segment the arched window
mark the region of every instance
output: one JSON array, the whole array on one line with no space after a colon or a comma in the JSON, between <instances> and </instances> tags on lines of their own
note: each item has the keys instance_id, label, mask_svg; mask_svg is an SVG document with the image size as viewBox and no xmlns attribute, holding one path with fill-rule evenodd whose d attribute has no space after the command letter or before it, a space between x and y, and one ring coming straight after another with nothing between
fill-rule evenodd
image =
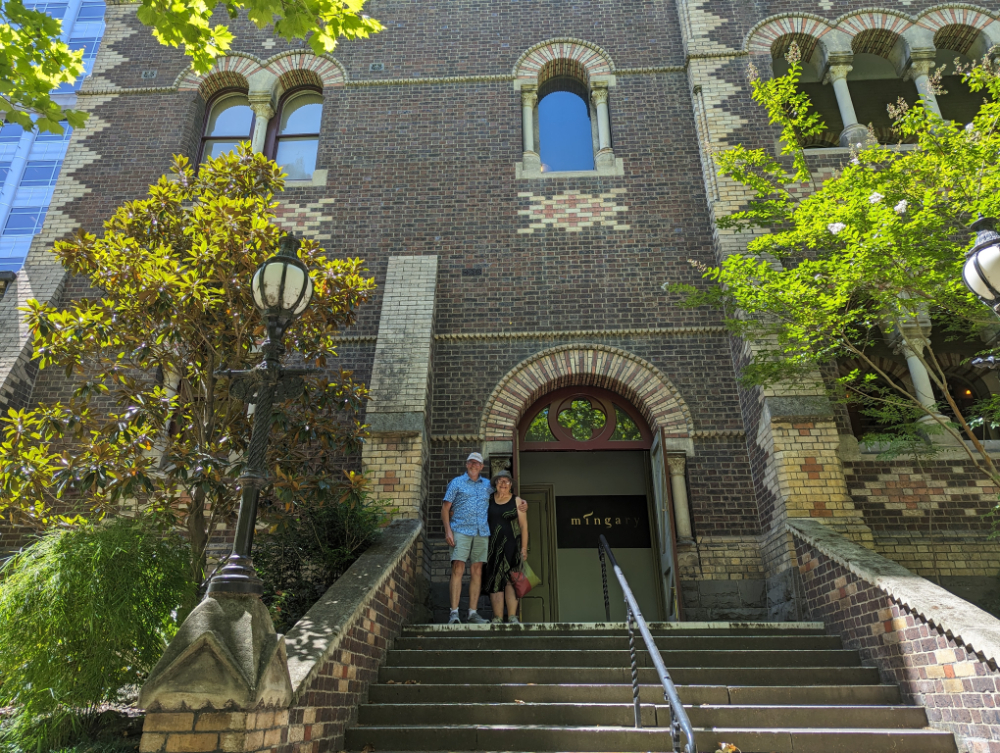
<instances>
[{"instance_id":1,"label":"arched window","mask_svg":"<svg viewBox=\"0 0 1000 753\"><path fill-rule=\"evenodd\" d=\"M603 389L591 387L570 387L548 394L529 408L521 425L519 449L524 451L541 450L624 450L649 449L652 443L652 435L641 415L629 402L619 395Z\"/></svg>"},{"instance_id":2,"label":"arched window","mask_svg":"<svg viewBox=\"0 0 1000 753\"><path fill-rule=\"evenodd\" d=\"M272 154L274 159L292 181L311 178L316 168L320 130L322 118L323 98L321 93L312 89L299 89L285 96L279 106L279 112L272 122L276 125L267 153Z\"/></svg>"},{"instance_id":3,"label":"arched window","mask_svg":"<svg viewBox=\"0 0 1000 753\"><path fill-rule=\"evenodd\" d=\"M575 79L561 77L548 80L540 90L537 112L539 140L539 151L543 172L594 170L595 138L595 129L588 104L586 87Z\"/></svg>"},{"instance_id":4,"label":"arched window","mask_svg":"<svg viewBox=\"0 0 1000 753\"><path fill-rule=\"evenodd\" d=\"M203 135L200 162L233 150L242 141L251 141L255 117L247 97L244 93L232 92L221 95L212 102Z\"/></svg>"},{"instance_id":5,"label":"arched window","mask_svg":"<svg viewBox=\"0 0 1000 753\"><path fill-rule=\"evenodd\" d=\"M835 93L832 88L823 83L821 70L824 66L824 55L816 38L802 33L784 34L771 44L772 70L775 78L787 74L789 67L787 56L793 43L798 47L801 62L802 72L798 88L808 96L816 112L820 115L826 128L823 132L807 139L802 146L806 148L816 148L837 147L840 143L840 135L844 128Z\"/></svg>"}]
</instances>

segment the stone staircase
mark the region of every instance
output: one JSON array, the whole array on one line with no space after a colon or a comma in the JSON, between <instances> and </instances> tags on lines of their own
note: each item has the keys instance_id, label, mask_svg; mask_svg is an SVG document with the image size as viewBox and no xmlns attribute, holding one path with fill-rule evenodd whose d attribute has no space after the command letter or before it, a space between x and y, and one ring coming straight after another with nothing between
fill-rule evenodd
<instances>
[{"instance_id":1,"label":"stone staircase","mask_svg":"<svg viewBox=\"0 0 1000 753\"><path fill-rule=\"evenodd\" d=\"M637 649L643 729L635 729L628 641L623 624L535 625L419 625L406 628L392 648L346 740L347 750L407 751L670 751L669 710L647 651ZM744 753L956 753L953 735L929 728L923 708L901 705L897 687L880 684L877 669L862 666L857 652L843 649L838 638L824 634L822 623L656 623L649 625L695 730L698 752L719 751L721 741L735 745Z\"/></svg>"}]
</instances>

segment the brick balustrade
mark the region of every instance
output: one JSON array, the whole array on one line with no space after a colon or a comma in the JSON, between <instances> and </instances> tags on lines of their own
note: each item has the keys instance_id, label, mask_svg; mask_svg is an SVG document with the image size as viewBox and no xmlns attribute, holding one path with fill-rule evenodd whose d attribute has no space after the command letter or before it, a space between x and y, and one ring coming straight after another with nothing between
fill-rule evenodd
<instances>
[{"instance_id":1,"label":"brick balustrade","mask_svg":"<svg viewBox=\"0 0 1000 753\"><path fill-rule=\"evenodd\" d=\"M148 709L140 749L142 753L219 753L268 751L272 753L314 753L343 750L345 728L351 721L359 703L364 701L386 652L411 612L415 595L421 525L415 520L398 520L386 528L380 540L362 555L285 637L292 692L291 702L286 707L243 709L205 707L174 710Z\"/></svg>"},{"instance_id":2,"label":"brick balustrade","mask_svg":"<svg viewBox=\"0 0 1000 753\"><path fill-rule=\"evenodd\" d=\"M932 726L956 733L962 753L1000 753L1000 671L996 668L1000 652L1000 620L897 564L850 541L817 520L793 519L786 524L794 538L805 601L812 619L822 619L829 631L840 635L846 648L859 650L865 665L877 666L884 682L898 685L905 702L925 707Z\"/></svg>"}]
</instances>

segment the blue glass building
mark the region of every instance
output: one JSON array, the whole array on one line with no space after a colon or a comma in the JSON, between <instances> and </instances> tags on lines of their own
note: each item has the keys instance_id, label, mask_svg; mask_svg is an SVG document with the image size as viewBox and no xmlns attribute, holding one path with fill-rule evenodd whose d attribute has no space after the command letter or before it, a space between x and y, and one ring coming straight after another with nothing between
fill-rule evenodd
<instances>
[{"instance_id":1,"label":"blue glass building","mask_svg":"<svg viewBox=\"0 0 1000 753\"><path fill-rule=\"evenodd\" d=\"M36 129L26 131L16 124L6 124L0 130L0 261L0 271L18 271L23 264L33 238L41 229L66 152L72 129L66 125L64 134L40 133ZM84 51L85 74L72 83L60 85L52 97L64 107L71 108L76 104L77 93L85 78L91 72L104 31L105 0L67 0L63 2L25 2L26 6L46 13L62 20L62 37L72 49Z\"/></svg>"}]
</instances>

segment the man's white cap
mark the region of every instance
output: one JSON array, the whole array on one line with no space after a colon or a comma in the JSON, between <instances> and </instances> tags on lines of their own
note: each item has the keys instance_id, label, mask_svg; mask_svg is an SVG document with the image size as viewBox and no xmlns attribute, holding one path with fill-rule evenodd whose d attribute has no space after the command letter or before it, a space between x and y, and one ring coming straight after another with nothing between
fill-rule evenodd
<instances>
[{"instance_id":1,"label":"man's white cap","mask_svg":"<svg viewBox=\"0 0 1000 753\"><path fill-rule=\"evenodd\" d=\"M477 452L473 452L469 454L466 462L471 461L476 461L483 464L483 456Z\"/></svg>"}]
</instances>

